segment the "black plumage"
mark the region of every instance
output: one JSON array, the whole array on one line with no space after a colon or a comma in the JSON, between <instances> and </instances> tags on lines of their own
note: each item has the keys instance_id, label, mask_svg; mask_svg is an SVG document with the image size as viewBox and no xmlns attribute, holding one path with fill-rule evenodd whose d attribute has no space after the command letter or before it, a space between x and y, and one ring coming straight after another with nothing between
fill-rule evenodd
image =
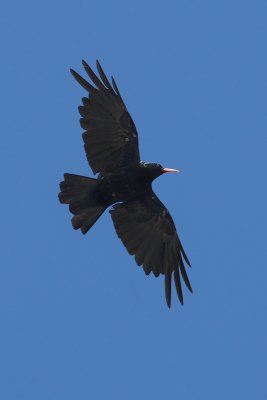
<instances>
[{"instance_id":1,"label":"black plumage","mask_svg":"<svg viewBox=\"0 0 267 400\"><path fill-rule=\"evenodd\" d=\"M140 160L137 131L133 121L123 101L114 79L109 82L99 62L97 62L98 77L84 60L83 65L94 86L88 82L72 69L71 72L74 77L88 93L88 97L82 99L83 105L79 107L81 127L85 130L83 136L85 150L88 162L94 173L98 174L97 179L71 174L64 174L64 180L60 184L59 199L61 203L69 204L70 213L74 214L72 224L74 229L80 229L84 235L108 207L112 206L110 213L117 233L130 254L135 256L136 263L142 266L147 275L153 272L157 278L160 274L165 275L165 290L167 305L171 306L171 283L173 274L176 289L179 300L183 305L183 296L180 277L182 276L184 283L192 293L192 289L185 268L184 262L191 266L179 239L173 220L168 211L152 190L152 181L163 173L175 171L153 163L146 163Z\"/></svg>"}]
</instances>

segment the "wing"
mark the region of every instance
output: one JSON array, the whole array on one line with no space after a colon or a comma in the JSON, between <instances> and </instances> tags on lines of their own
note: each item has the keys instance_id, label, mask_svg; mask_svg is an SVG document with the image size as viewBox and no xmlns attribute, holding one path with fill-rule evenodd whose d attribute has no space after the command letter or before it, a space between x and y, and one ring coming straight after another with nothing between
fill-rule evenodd
<instances>
[{"instance_id":1,"label":"wing","mask_svg":"<svg viewBox=\"0 0 267 400\"><path fill-rule=\"evenodd\" d=\"M170 308L171 302L171 280L173 275L177 293L179 300L183 305L183 296L180 277L181 275L188 289L193 292L185 269L183 258L190 267L190 264L178 237L174 223L167 209L160 201L151 189L151 192L139 200L134 200L124 203L116 204L110 212L117 233L130 254L135 256L136 263L143 266L144 271L148 275L152 271L156 277L160 274L165 274L165 292L167 304Z\"/></svg>"},{"instance_id":2,"label":"wing","mask_svg":"<svg viewBox=\"0 0 267 400\"><path fill-rule=\"evenodd\" d=\"M89 95L82 99L84 105L79 107L81 117L80 121L81 127L86 130L83 134L84 145L88 161L94 173L100 172L111 171L136 163L140 161L137 130L131 117L123 101L113 78L111 86L99 62L97 60L97 67L100 78L100 80L84 60L83 65L91 80L96 85L93 86L72 69L71 72L74 77L82 87L88 91Z\"/></svg>"}]
</instances>

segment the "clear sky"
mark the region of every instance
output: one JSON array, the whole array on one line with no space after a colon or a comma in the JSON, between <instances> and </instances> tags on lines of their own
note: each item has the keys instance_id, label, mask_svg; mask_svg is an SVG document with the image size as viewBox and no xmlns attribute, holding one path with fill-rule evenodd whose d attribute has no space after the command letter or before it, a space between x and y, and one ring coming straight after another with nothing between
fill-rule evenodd
<instances>
[{"instance_id":1,"label":"clear sky","mask_svg":"<svg viewBox=\"0 0 267 400\"><path fill-rule=\"evenodd\" d=\"M1 166L1 184L0 351L0 398L4 400L103 400L108 399L267 400L267 321L267 257L266 253L267 95L267 5L266 1L231 0L143 1L17 1L3 1L1 9ZM116 234L107 212L86 236L72 229L68 209L57 202L58 184L65 172L92 176L84 154L77 108L85 93L68 72L71 67L82 73L81 61L84 57L93 68L98 57L108 77L113 74L138 130L142 159L182 170L179 175L168 174L155 181L154 188L173 216L180 236L192 264L189 275L194 291L193 296L185 289L185 306L180 306L174 292L171 311L165 304L163 278L147 277L128 254Z\"/></svg>"}]
</instances>

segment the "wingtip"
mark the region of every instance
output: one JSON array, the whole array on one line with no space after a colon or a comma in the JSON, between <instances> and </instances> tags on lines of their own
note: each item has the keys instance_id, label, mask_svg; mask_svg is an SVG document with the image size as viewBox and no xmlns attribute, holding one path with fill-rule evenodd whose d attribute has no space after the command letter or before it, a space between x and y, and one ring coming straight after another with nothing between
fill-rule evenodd
<instances>
[{"instance_id":1,"label":"wingtip","mask_svg":"<svg viewBox=\"0 0 267 400\"><path fill-rule=\"evenodd\" d=\"M188 258L185 253L184 249L181 247L181 252L185 261L186 261L186 264L191 268L192 268L191 264Z\"/></svg>"},{"instance_id":2,"label":"wingtip","mask_svg":"<svg viewBox=\"0 0 267 400\"><path fill-rule=\"evenodd\" d=\"M168 307L171 308L171 273L170 273L167 271L166 270L165 277L165 296L166 302Z\"/></svg>"},{"instance_id":3,"label":"wingtip","mask_svg":"<svg viewBox=\"0 0 267 400\"><path fill-rule=\"evenodd\" d=\"M166 302L169 309L171 309L171 301L168 301L166 298ZM180 301L181 306L184 306L184 300L179 298L179 303Z\"/></svg>"},{"instance_id":4,"label":"wingtip","mask_svg":"<svg viewBox=\"0 0 267 400\"><path fill-rule=\"evenodd\" d=\"M186 286L191 293L193 293L193 290L189 281L189 279L187 282L185 281Z\"/></svg>"},{"instance_id":5,"label":"wingtip","mask_svg":"<svg viewBox=\"0 0 267 400\"><path fill-rule=\"evenodd\" d=\"M171 308L171 296L165 292L165 295L166 303L169 309Z\"/></svg>"},{"instance_id":6,"label":"wingtip","mask_svg":"<svg viewBox=\"0 0 267 400\"><path fill-rule=\"evenodd\" d=\"M71 68L70 67L70 72L74 79L77 81L79 80L79 75L76 71Z\"/></svg>"}]
</instances>

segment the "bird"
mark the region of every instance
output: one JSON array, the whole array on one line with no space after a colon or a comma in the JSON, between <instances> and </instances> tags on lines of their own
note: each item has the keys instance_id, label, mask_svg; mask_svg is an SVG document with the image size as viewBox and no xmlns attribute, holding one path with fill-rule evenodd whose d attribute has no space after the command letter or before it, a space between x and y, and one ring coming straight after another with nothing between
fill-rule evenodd
<instances>
[{"instance_id":1,"label":"bird","mask_svg":"<svg viewBox=\"0 0 267 400\"><path fill-rule=\"evenodd\" d=\"M86 234L108 207L117 234L126 248L129 254L135 256L135 260L138 266L142 266L146 275L153 273L155 277L165 275L165 295L167 306L171 308L172 277L180 304L184 304L181 277L188 290L192 291L185 265L191 266L177 233L174 222L169 212L154 192L152 188L152 181L165 173L180 171L170 168L165 168L157 163L147 163L140 159L137 130L133 120L123 100L113 76L109 81L97 59L96 64L98 76L83 59L82 64L91 82L89 82L71 68L71 74L87 93L78 109L81 117L80 124L84 131L82 135L86 156L95 178L68 173L64 173L64 179L60 184L59 201L64 204L68 204L70 211L73 215L71 222L74 229Z\"/></svg>"}]
</instances>

